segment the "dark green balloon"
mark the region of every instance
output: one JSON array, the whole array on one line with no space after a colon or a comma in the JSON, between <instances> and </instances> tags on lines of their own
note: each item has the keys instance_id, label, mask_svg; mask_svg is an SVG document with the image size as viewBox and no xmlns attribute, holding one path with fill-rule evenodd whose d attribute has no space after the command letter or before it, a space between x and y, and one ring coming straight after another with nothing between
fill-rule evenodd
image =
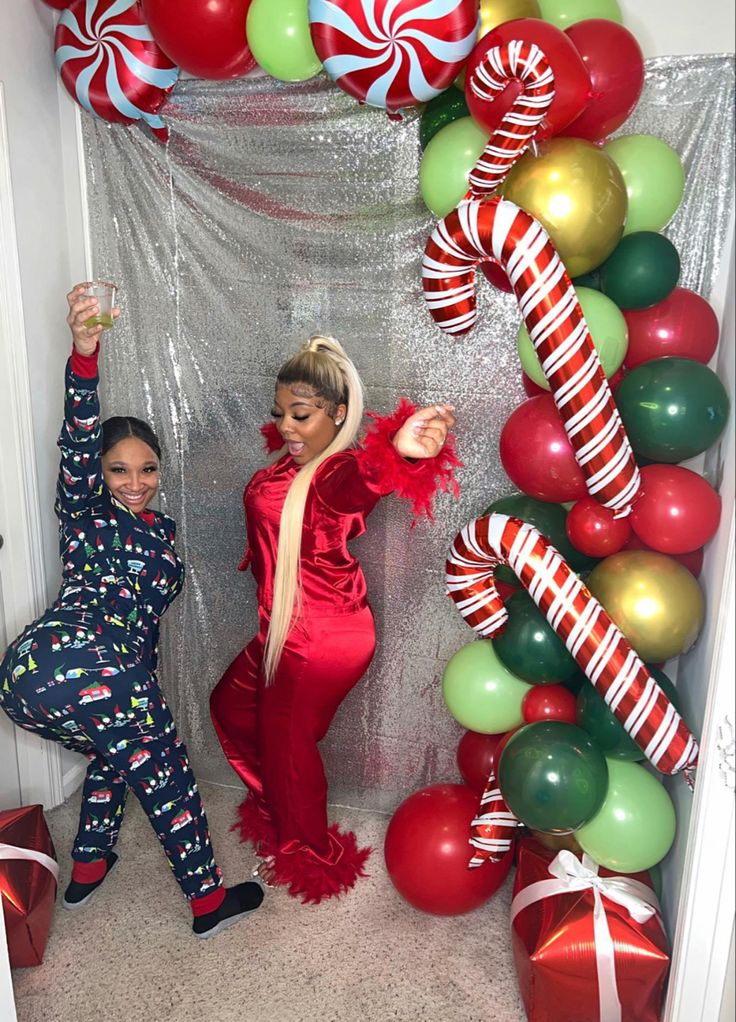
<instances>
[{"instance_id":1,"label":"dark green balloon","mask_svg":"<svg viewBox=\"0 0 736 1022\"><path fill-rule=\"evenodd\" d=\"M612 253L599 269L602 290L619 308L628 310L648 308L661 302L675 289L680 273L680 258L674 246L666 237L654 232L642 231L624 236Z\"/></svg>"},{"instance_id":2,"label":"dark green balloon","mask_svg":"<svg viewBox=\"0 0 736 1022\"><path fill-rule=\"evenodd\" d=\"M496 512L514 516L532 525L553 544L572 569L578 574L590 571L599 561L583 555L571 544L567 536L565 525L568 512L562 505L540 501L524 494L517 494L497 499L482 513L485 515ZM502 581L520 585L519 580L509 567L499 566L496 570L497 577Z\"/></svg>"},{"instance_id":3,"label":"dark green balloon","mask_svg":"<svg viewBox=\"0 0 736 1022\"><path fill-rule=\"evenodd\" d=\"M454 86L450 87L428 102L425 107L420 120L420 145L423 150L430 140L445 126L460 118L470 116L470 112L463 91Z\"/></svg>"},{"instance_id":4,"label":"dark green balloon","mask_svg":"<svg viewBox=\"0 0 736 1022\"><path fill-rule=\"evenodd\" d=\"M560 682L578 672L578 665L565 646L564 642L559 638L533 600L524 590L513 594L505 603L509 617L501 634L493 640L495 652L508 670L520 678L533 684L552 684Z\"/></svg>"},{"instance_id":5,"label":"dark green balloon","mask_svg":"<svg viewBox=\"0 0 736 1022\"><path fill-rule=\"evenodd\" d=\"M717 375L708 367L694 360L674 357L653 360L638 366L625 376L616 390L616 401L635 455L661 463L677 463L706 451L720 436L728 420L729 400L724 387Z\"/></svg>"},{"instance_id":6,"label":"dark green balloon","mask_svg":"<svg viewBox=\"0 0 736 1022\"><path fill-rule=\"evenodd\" d=\"M522 728L511 738L502 753L499 765L499 788L510 810L530 829L550 833L570 833L582 826L597 813L604 801L608 787L608 770L605 758L586 732L577 726L557 721L541 721Z\"/></svg>"},{"instance_id":7,"label":"dark green balloon","mask_svg":"<svg viewBox=\"0 0 736 1022\"><path fill-rule=\"evenodd\" d=\"M577 289L579 287L584 287L599 291L602 291L599 268L572 279L573 286Z\"/></svg>"},{"instance_id":8,"label":"dark green balloon","mask_svg":"<svg viewBox=\"0 0 736 1022\"><path fill-rule=\"evenodd\" d=\"M588 679L582 671L579 671L570 677L563 680L559 683L562 685L575 695L579 693L583 686L589 684Z\"/></svg>"},{"instance_id":9,"label":"dark green balloon","mask_svg":"<svg viewBox=\"0 0 736 1022\"><path fill-rule=\"evenodd\" d=\"M656 863L655 865L650 867L648 871L652 885L652 889L660 902L662 899L662 873L660 864Z\"/></svg>"},{"instance_id":10,"label":"dark green balloon","mask_svg":"<svg viewBox=\"0 0 736 1022\"><path fill-rule=\"evenodd\" d=\"M630 761L640 761L645 759L645 755L638 745L629 735L592 684L589 682L580 689L577 699L577 722L591 737L607 757ZM680 703L677 691L667 675L659 669L649 666L648 670L654 679L666 694L676 709L680 712Z\"/></svg>"}]
</instances>

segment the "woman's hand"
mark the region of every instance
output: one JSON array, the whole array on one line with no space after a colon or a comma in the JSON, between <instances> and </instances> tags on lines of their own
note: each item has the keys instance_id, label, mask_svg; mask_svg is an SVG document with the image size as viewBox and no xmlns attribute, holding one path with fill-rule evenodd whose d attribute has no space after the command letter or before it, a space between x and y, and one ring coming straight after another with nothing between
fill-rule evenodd
<instances>
[{"instance_id":1,"label":"woman's hand","mask_svg":"<svg viewBox=\"0 0 736 1022\"><path fill-rule=\"evenodd\" d=\"M416 412L406 420L393 439L393 445L402 457L413 459L424 459L436 457L444 445L449 431L455 423L454 406L445 404L428 406Z\"/></svg>"},{"instance_id":2,"label":"woman's hand","mask_svg":"<svg viewBox=\"0 0 736 1022\"><path fill-rule=\"evenodd\" d=\"M94 354L104 327L100 325L86 327L84 323L99 312L98 301L94 298L86 297L84 293L87 285L83 283L74 286L67 296L67 300L69 307L67 322L72 333L74 347L81 355L88 356ZM121 312L118 307L111 309L113 318L117 318Z\"/></svg>"}]
</instances>

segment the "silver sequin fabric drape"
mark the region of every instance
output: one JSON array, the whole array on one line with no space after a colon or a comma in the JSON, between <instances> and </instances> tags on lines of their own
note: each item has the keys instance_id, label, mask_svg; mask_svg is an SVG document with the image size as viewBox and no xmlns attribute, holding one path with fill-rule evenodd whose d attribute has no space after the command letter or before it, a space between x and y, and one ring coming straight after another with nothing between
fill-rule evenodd
<instances>
[{"instance_id":1,"label":"silver sequin fabric drape","mask_svg":"<svg viewBox=\"0 0 736 1022\"><path fill-rule=\"evenodd\" d=\"M162 506L178 521L178 545L188 568L186 588L163 624L160 675L200 778L239 785L223 757L209 720L208 693L257 627L253 580L236 570L245 545L241 497L243 485L264 460L258 428L269 415L275 372L282 360L313 332L333 334L345 344L363 376L370 408L387 413L403 393L418 402L451 401L457 406L462 493L458 504L445 495L437 501L435 521L410 529L408 510L389 496L373 514L356 550L367 577L380 640L371 669L343 704L322 747L333 802L387 812L412 790L439 780L459 780L454 755L461 731L444 706L440 685L444 664L472 635L444 594L444 554L459 528L496 498L513 491L498 458L498 436L511 410L524 399L514 342L519 318L514 298L479 282L479 323L468 337L450 340L434 325L423 303L420 275L421 254L433 222L418 193L418 114L396 121L358 104L325 80L286 86L265 77L227 82L182 81L164 111L172 133L168 147L153 141L140 129L114 126L83 115L94 272L120 284L123 316L105 340L102 366L104 413L130 412L151 420L164 443ZM650 60L644 96L622 133L649 132L665 139L682 155L687 173L687 197L667 231L684 260L681 282L707 296L714 281L732 204L733 64L728 57L710 56Z\"/></svg>"}]
</instances>

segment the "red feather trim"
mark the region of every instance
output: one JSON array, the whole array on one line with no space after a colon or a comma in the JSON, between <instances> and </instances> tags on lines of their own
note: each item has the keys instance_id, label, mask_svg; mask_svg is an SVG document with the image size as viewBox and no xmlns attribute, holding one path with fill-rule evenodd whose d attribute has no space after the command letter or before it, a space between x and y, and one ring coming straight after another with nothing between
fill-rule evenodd
<instances>
[{"instance_id":1,"label":"red feather trim","mask_svg":"<svg viewBox=\"0 0 736 1022\"><path fill-rule=\"evenodd\" d=\"M260 431L264 439L264 448L268 454L272 453L284 447L285 443L276 425L273 421L269 421L260 427Z\"/></svg>"},{"instance_id":2,"label":"red feather trim","mask_svg":"<svg viewBox=\"0 0 736 1022\"><path fill-rule=\"evenodd\" d=\"M241 842L250 841L253 845L256 854L263 855L272 854L276 844L276 833L272 822L259 807L253 796L249 794L239 807L238 812L238 818L231 829L239 831Z\"/></svg>"},{"instance_id":3,"label":"red feather trim","mask_svg":"<svg viewBox=\"0 0 736 1022\"><path fill-rule=\"evenodd\" d=\"M248 795L238 809L238 819L231 829L239 831L241 842L251 842L257 855L274 859L275 884L286 886L293 897L300 897L303 903L318 903L327 898L341 895L354 886L358 878L367 876L365 864L373 849L369 847L359 848L355 834L350 831L342 832L336 823L327 829L331 852L328 856L321 857L310 848L293 840L278 848L275 830L272 822L259 807L252 795Z\"/></svg>"},{"instance_id":4,"label":"red feather trim","mask_svg":"<svg viewBox=\"0 0 736 1022\"><path fill-rule=\"evenodd\" d=\"M410 501L415 519L424 516L433 521L433 501L437 491L450 492L457 498L460 490L453 471L463 466L455 451L455 437L449 433L443 448L436 457L410 462L403 458L393 445L392 441L395 434L408 418L417 411L417 406L402 396L395 411L389 416L383 417L371 412L367 413L373 421L369 427L358 455L363 470L368 478L385 494L394 491L398 496Z\"/></svg>"},{"instance_id":5,"label":"red feather trim","mask_svg":"<svg viewBox=\"0 0 736 1022\"><path fill-rule=\"evenodd\" d=\"M333 854L328 859L320 857L309 847L292 842L274 851L274 869L276 882L287 887L291 896L300 897L303 903L319 904L324 899L341 895L353 887L359 878L368 876L365 870L366 860L373 850L369 847L359 848L355 834L350 831L342 832L336 823L327 830Z\"/></svg>"}]
</instances>

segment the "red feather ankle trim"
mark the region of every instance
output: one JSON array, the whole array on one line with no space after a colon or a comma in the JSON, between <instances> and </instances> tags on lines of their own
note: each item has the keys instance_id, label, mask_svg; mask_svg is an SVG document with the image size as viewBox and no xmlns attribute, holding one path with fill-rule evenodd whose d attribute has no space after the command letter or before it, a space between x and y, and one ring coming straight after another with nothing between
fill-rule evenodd
<instances>
[{"instance_id":1,"label":"red feather ankle trim","mask_svg":"<svg viewBox=\"0 0 736 1022\"><path fill-rule=\"evenodd\" d=\"M410 462L403 458L392 444L393 437L408 418L417 411L417 406L402 397L395 411L389 416L382 417L374 413L368 413L372 420L358 454L362 469L367 477L384 495L393 491L400 497L410 501L415 518L425 516L433 521L433 500L438 491L451 491L456 498L460 492L453 470L463 466L455 452L455 441L452 435L448 435L445 445L436 457Z\"/></svg>"},{"instance_id":2,"label":"red feather ankle trim","mask_svg":"<svg viewBox=\"0 0 736 1022\"><path fill-rule=\"evenodd\" d=\"M248 841L253 844L256 854L261 855L273 854L276 843L276 833L272 822L258 806L252 795L248 795L238 808L238 818L231 829L239 831L241 843Z\"/></svg>"},{"instance_id":3,"label":"red feather ankle trim","mask_svg":"<svg viewBox=\"0 0 736 1022\"><path fill-rule=\"evenodd\" d=\"M331 850L329 856L321 857L308 846L300 845L296 840L274 850L274 870L276 883L287 887L291 896L301 898L302 903L319 904L322 900L343 894L354 886L358 878L366 877L365 864L372 851L370 847L359 848L355 834L350 831L342 832L336 823L327 829Z\"/></svg>"}]
</instances>

